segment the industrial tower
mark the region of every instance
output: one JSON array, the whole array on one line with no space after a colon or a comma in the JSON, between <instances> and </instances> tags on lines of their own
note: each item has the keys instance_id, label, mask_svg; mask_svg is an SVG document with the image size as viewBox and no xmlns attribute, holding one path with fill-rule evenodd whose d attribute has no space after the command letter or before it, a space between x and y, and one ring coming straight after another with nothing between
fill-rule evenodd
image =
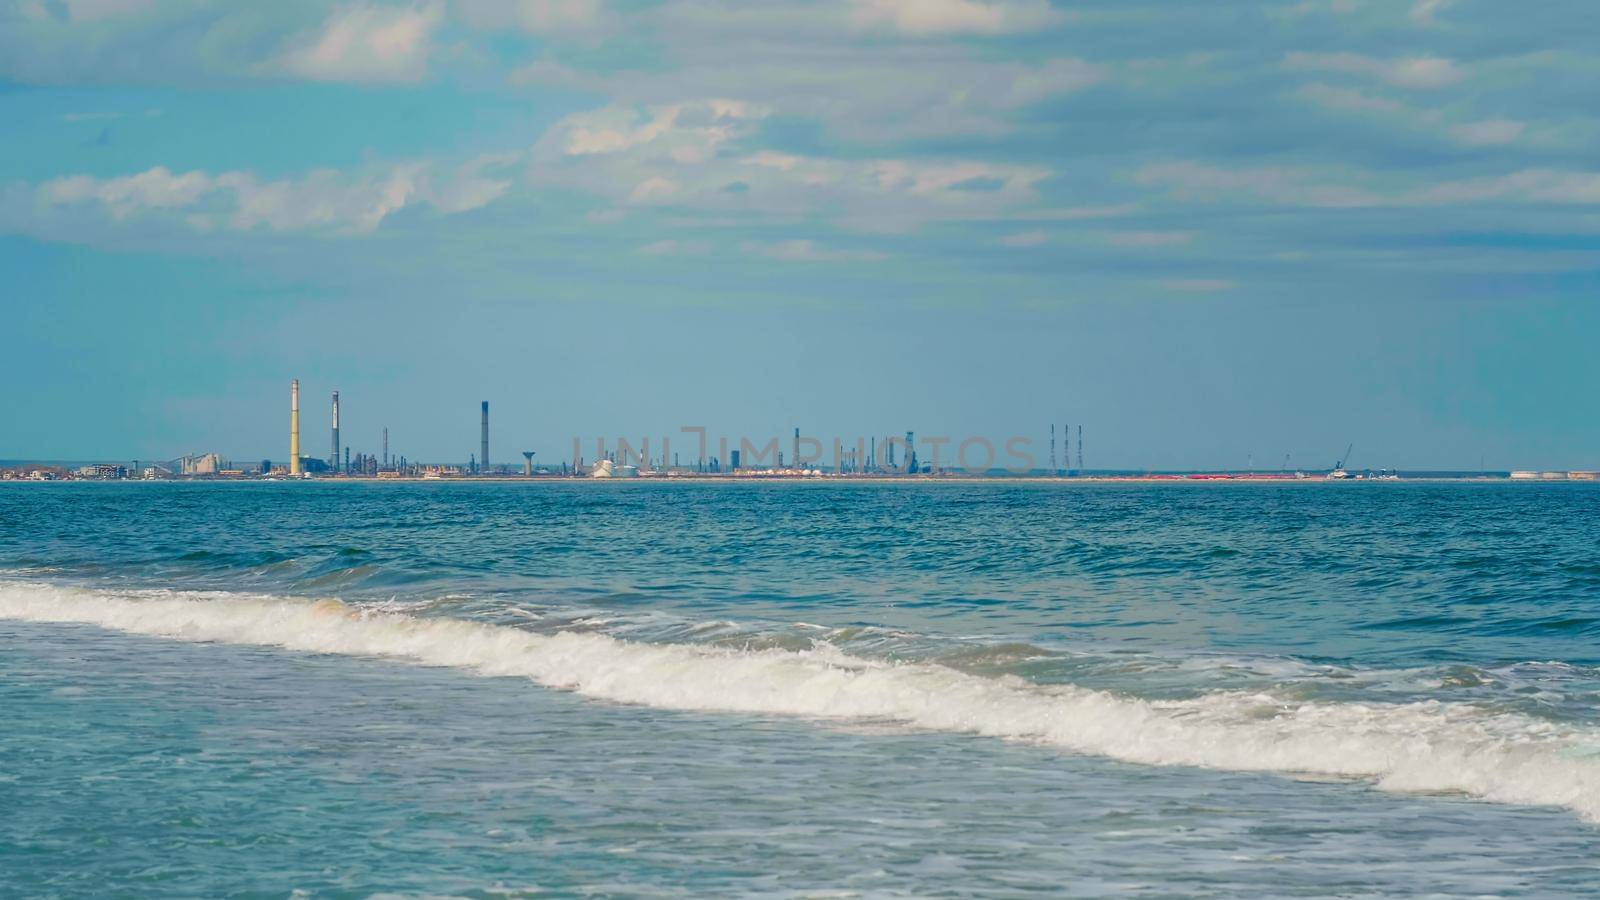
<instances>
[{"instance_id":1,"label":"industrial tower","mask_svg":"<svg viewBox=\"0 0 1600 900\"><path fill-rule=\"evenodd\" d=\"M489 466L489 404L487 400L481 402L481 452L479 457L478 466L479 471L487 473Z\"/></svg>"},{"instance_id":2,"label":"industrial tower","mask_svg":"<svg viewBox=\"0 0 1600 900\"><path fill-rule=\"evenodd\" d=\"M330 468L337 473L341 470L340 431L339 410L340 412L339 393L336 389L332 394L332 452L329 462Z\"/></svg>"},{"instance_id":3,"label":"industrial tower","mask_svg":"<svg viewBox=\"0 0 1600 900\"><path fill-rule=\"evenodd\" d=\"M290 450L289 475L301 475L299 428L299 384L297 378L291 384Z\"/></svg>"}]
</instances>

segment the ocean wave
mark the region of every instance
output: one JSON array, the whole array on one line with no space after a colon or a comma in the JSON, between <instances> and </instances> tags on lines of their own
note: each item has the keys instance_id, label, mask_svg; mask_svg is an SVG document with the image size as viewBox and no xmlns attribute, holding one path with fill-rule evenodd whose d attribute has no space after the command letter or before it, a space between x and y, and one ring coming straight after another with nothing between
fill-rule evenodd
<instances>
[{"instance_id":1,"label":"ocean wave","mask_svg":"<svg viewBox=\"0 0 1600 900\"><path fill-rule=\"evenodd\" d=\"M545 686L614 702L680 710L794 716L859 724L894 723L898 726L1030 742L1131 763L1364 779L1387 791L1458 793L1493 802L1564 807L1600 823L1600 731L1590 725L1556 722L1459 702L1315 702L1265 690L1216 691L1185 699L1150 700L1072 685L1041 685L1010 675L984 676L929 662L896 663L853 656L826 642L805 649L635 642L592 631L541 633L508 626L352 607L335 600L314 601L225 592L115 591L28 582L0 583L0 618L41 622L74 623L180 640L280 647L295 651L386 658L461 669L487 676L523 677Z\"/></svg>"}]
</instances>

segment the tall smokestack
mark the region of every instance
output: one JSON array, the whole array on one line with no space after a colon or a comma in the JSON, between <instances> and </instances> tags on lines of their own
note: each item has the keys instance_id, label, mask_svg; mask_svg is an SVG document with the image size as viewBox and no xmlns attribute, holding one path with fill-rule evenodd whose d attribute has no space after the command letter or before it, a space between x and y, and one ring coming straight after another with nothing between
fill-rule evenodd
<instances>
[{"instance_id":1,"label":"tall smokestack","mask_svg":"<svg viewBox=\"0 0 1600 900\"><path fill-rule=\"evenodd\" d=\"M291 384L290 456L289 471L291 475L301 475L299 428L299 387L298 380L294 379Z\"/></svg>"},{"instance_id":2,"label":"tall smokestack","mask_svg":"<svg viewBox=\"0 0 1600 900\"><path fill-rule=\"evenodd\" d=\"M793 443L791 465L798 468L800 464L800 454L799 450L800 432L800 428L794 427Z\"/></svg>"},{"instance_id":3,"label":"tall smokestack","mask_svg":"<svg viewBox=\"0 0 1600 900\"><path fill-rule=\"evenodd\" d=\"M481 451L479 461L480 471L487 472L489 465L489 404L486 400L481 403Z\"/></svg>"},{"instance_id":4,"label":"tall smokestack","mask_svg":"<svg viewBox=\"0 0 1600 900\"><path fill-rule=\"evenodd\" d=\"M341 471L340 458L339 392L335 390L332 394L332 453L329 461L331 469L337 472Z\"/></svg>"},{"instance_id":5,"label":"tall smokestack","mask_svg":"<svg viewBox=\"0 0 1600 900\"><path fill-rule=\"evenodd\" d=\"M388 430L385 426L382 430L382 445L383 465L386 469L389 465L388 434Z\"/></svg>"}]
</instances>

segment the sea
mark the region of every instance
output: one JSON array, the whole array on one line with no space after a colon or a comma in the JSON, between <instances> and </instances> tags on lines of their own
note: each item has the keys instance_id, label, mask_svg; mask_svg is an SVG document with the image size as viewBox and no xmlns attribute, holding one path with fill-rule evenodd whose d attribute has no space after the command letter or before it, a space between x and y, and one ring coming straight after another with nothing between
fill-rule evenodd
<instances>
[{"instance_id":1,"label":"sea","mask_svg":"<svg viewBox=\"0 0 1600 900\"><path fill-rule=\"evenodd\" d=\"M1571 896L1600 894L1600 485L1425 482L1125 484L1036 481L572 481L0 484L0 897L538 897Z\"/></svg>"}]
</instances>

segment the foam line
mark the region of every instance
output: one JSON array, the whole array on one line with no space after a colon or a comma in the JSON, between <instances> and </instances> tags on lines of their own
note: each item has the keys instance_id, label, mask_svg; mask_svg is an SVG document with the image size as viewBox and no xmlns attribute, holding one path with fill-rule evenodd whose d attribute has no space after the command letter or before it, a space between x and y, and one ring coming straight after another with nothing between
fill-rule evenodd
<instances>
[{"instance_id":1,"label":"foam line","mask_svg":"<svg viewBox=\"0 0 1600 900\"><path fill-rule=\"evenodd\" d=\"M83 623L130 633L193 641L268 646L297 651L386 658L463 669L487 676L512 676L610 701L670 709L897 722L916 728L1034 742L1131 763L1363 778L1386 790L1460 793L1500 803L1562 806L1600 823L1600 730L1457 703L1310 703L1254 692L1216 692L1185 700L1153 701L1071 686L1039 686L1014 677L986 678L931 664L895 664L850 657L827 645L808 650L738 650L698 645L637 643L591 633L540 634L504 626L356 609L332 600L306 601L227 593L117 592L25 582L0 582L0 618L42 622Z\"/></svg>"}]
</instances>

